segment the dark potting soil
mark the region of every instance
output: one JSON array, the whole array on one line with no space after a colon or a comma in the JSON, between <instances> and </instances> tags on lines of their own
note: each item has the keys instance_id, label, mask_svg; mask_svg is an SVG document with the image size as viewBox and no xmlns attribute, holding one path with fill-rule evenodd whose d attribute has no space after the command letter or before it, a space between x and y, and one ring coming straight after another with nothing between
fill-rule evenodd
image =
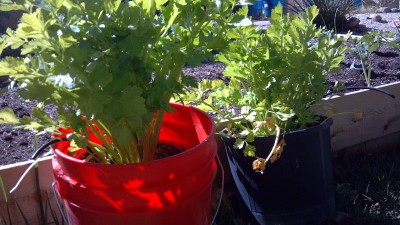
<instances>
[{"instance_id":1,"label":"dark potting soil","mask_svg":"<svg viewBox=\"0 0 400 225\"><path fill-rule=\"evenodd\" d=\"M400 45L397 49L389 48L386 43L382 43L377 51L371 53L370 55L371 65L369 65L371 68L371 86L377 86L390 83L395 82L400 80L400 56L398 51L400 51ZM347 52L344 59L340 64L341 69L339 73L331 74L327 76L328 85L332 87L336 81L342 82L346 87L367 86L366 79L364 78L362 66L359 56L356 52ZM353 68L351 67L353 63Z\"/></svg>"},{"instance_id":2,"label":"dark potting soil","mask_svg":"<svg viewBox=\"0 0 400 225\"><path fill-rule=\"evenodd\" d=\"M389 48L386 43L382 43L377 51L371 53L369 57L371 61L371 86L377 86L392 83L400 80L400 51L400 45L398 49ZM361 62L357 53L355 52L346 52L344 60L340 63L340 71L337 73L330 74L326 77L327 83L327 89L330 91L337 81L343 84L347 87L363 87L367 86L367 83L363 73ZM222 74L225 67L224 63L216 62L210 62L195 68L185 68L183 73L196 78L196 80L200 81L204 79L221 79L228 80ZM346 92L355 91L350 89Z\"/></svg>"},{"instance_id":3,"label":"dark potting soil","mask_svg":"<svg viewBox=\"0 0 400 225\"><path fill-rule=\"evenodd\" d=\"M13 163L25 161L31 158L37 147L45 143L50 139L50 135L48 134L35 135L32 131L23 129L16 128L11 125L0 125L0 165L5 165ZM22 118L24 116L30 116L33 108L37 104L33 102L26 102L18 97L17 88L12 88L0 95L0 109L7 108L12 108L18 118ZM54 116L57 112L51 107L45 107L45 111ZM5 88L1 88L0 93L5 90Z\"/></svg>"},{"instance_id":4,"label":"dark potting soil","mask_svg":"<svg viewBox=\"0 0 400 225\"><path fill-rule=\"evenodd\" d=\"M170 156L176 155L180 153L182 153L186 150L184 148L173 146L169 144L163 143L158 143L154 159L161 159L166 158Z\"/></svg>"},{"instance_id":5,"label":"dark potting soil","mask_svg":"<svg viewBox=\"0 0 400 225\"><path fill-rule=\"evenodd\" d=\"M34 133L28 130L24 130L16 128L10 125L0 125L0 165L5 165L28 160L32 155L36 147L48 141L50 137L48 134L37 135L37 141ZM376 86L391 83L396 81L400 81L400 55L396 50L388 48L384 42L379 49L370 55L371 63L371 82L372 86ZM331 74L326 77L328 90L334 85L335 81L340 81L348 87L355 86L366 86L366 82L362 70L361 64L357 54L353 52L351 53L346 53L345 58L342 62L340 72L335 74ZM7 80L0 78L0 94L0 109L9 107L13 109L18 117L29 116L33 107L35 106L35 102L25 102L18 97L18 92L17 88L6 89L6 85ZM186 75L195 77L197 80L208 79L224 79L222 73L224 69L224 64L217 62L208 62L194 68L185 68L183 71ZM48 106L44 109L54 117L56 114L56 110ZM164 150L156 157L161 157L166 154ZM354 68L349 67L354 63Z\"/></svg>"},{"instance_id":6,"label":"dark potting soil","mask_svg":"<svg viewBox=\"0 0 400 225\"><path fill-rule=\"evenodd\" d=\"M0 125L0 166L25 161L31 158L37 148L50 140L50 134L39 134L35 135L32 131L23 129L16 128L11 125ZM24 116L31 116L32 108L36 106L36 103L32 102L26 102L19 97L17 88L13 88L6 91L4 94L0 95L0 109L7 108L12 108L18 118L22 118ZM185 150L179 147L175 147L164 143L158 143L155 159L160 159L181 153ZM51 107L45 107L45 111L54 117L56 114L56 110Z\"/></svg>"}]
</instances>

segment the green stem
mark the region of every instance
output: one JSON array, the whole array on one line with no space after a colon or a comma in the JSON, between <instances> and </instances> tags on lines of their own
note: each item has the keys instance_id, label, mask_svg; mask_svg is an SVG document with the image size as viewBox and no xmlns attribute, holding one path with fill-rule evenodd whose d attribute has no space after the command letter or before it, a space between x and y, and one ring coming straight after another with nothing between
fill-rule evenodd
<instances>
[{"instance_id":1,"label":"green stem","mask_svg":"<svg viewBox=\"0 0 400 225\"><path fill-rule=\"evenodd\" d=\"M129 154L129 162L140 162L141 157L140 156L140 152L143 152L143 146L138 145L138 141L135 133L132 133L132 136L131 141L129 147L128 156Z\"/></svg>"},{"instance_id":2,"label":"green stem","mask_svg":"<svg viewBox=\"0 0 400 225\"><path fill-rule=\"evenodd\" d=\"M106 152L104 147L96 143L87 141L89 142L87 144L90 149L91 149L92 153L92 155L95 159L96 162L106 164L110 163L111 162L107 161L107 157L105 152ZM113 160L112 158L111 160Z\"/></svg>"},{"instance_id":3,"label":"green stem","mask_svg":"<svg viewBox=\"0 0 400 225\"><path fill-rule=\"evenodd\" d=\"M367 86L370 87L371 85L371 70L372 72L371 63L371 59L369 56L368 60L369 59L368 71L367 78L366 83L367 81Z\"/></svg>"},{"instance_id":4,"label":"green stem","mask_svg":"<svg viewBox=\"0 0 400 225\"><path fill-rule=\"evenodd\" d=\"M280 135L280 130L279 126L276 126L276 136L273 147L272 148L272 149L267 157L265 162L267 163L270 159L274 153L278 143Z\"/></svg>"},{"instance_id":5,"label":"green stem","mask_svg":"<svg viewBox=\"0 0 400 225\"><path fill-rule=\"evenodd\" d=\"M131 132L131 136L130 143L126 152L129 157L127 163L132 162L138 162L142 159L144 150L143 142L145 141L140 142L136 132L134 132L132 127L131 127L127 121L125 121L125 125L128 127ZM149 132L147 131L141 133L146 134Z\"/></svg>"},{"instance_id":6,"label":"green stem","mask_svg":"<svg viewBox=\"0 0 400 225\"><path fill-rule=\"evenodd\" d=\"M359 49L358 52L360 58L360 62L361 64L364 77L368 86L370 86L370 80L368 78L368 74L365 63L364 59L362 59L362 53Z\"/></svg>"},{"instance_id":7,"label":"green stem","mask_svg":"<svg viewBox=\"0 0 400 225\"><path fill-rule=\"evenodd\" d=\"M160 110L157 114L156 118L155 119L154 124L152 127L152 131L146 137L144 141L144 145L143 160L144 162L153 160L154 154L155 154L159 136L163 119L165 114L165 110Z\"/></svg>"},{"instance_id":8,"label":"green stem","mask_svg":"<svg viewBox=\"0 0 400 225\"><path fill-rule=\"evenodd\" d=\"M109 143L108 142L94 127L92 123L88 122L87 125L91 132L98 138L99 138L103 145L103 146L93 143L92 143L88 141L88 144L92 146L94 154L100 158L102 162L107 162L105 154L110 155L112 160L116 162L117 163L121 163L125 157L123 153L120 148L116 148ZM111 137L107 128L101 121L96 121L95 124L101 128L104 132L108 133L108 136ZM115 139L114 141L113 139L113 144L116 145Z\"/></svg>"},{"instance_id":9,"label":"green stem","mask_svg":"<svg viewBox=\"0 0 400 225\"><path fill-rule=\"evenodd\" d=\"M225 114L223 112L209 104L203 101L200 101L202 104L206 105L211 108L212 108L214 112L215 112L222 117L232 123L235 123L235 125L239 128L244 130L248 130L251 131L251 129L241 124L240 123L236 123L237 122L237 120L235 120L229 117L225 118ZM187 101L195 102L199 100L189 100Z\"/></svg>"}]
</instances>

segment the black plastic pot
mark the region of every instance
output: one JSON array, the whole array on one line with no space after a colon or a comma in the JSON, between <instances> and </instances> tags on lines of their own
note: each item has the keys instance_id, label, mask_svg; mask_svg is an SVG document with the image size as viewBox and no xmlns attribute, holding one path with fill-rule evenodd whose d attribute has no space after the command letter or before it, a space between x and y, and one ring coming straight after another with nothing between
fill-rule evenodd
<instances>
[{"instance_id":1,"label":"black plastic pot","mask_svg":"<svg viewBox=\"0 0 400 225\"><path fill-rule=\"evenodd\" d=\"M323 123L312 128L286 133L284 137L286 144L280 158L273 163L267 164L264 174L254 172L252 168L253 157L244 157L242 150L233 149L235 139L231 137L222 137L225 147L231 172L239 192L246 206L260 224L264 225L314 225L321 224L332 218L335 211L331 144L330 137L330 128L333 119L328 119ZM256 155L265 158L271 150L275 137L271 136L256 137L254 144L256 148Z\"/></svg>"}]
</instances>

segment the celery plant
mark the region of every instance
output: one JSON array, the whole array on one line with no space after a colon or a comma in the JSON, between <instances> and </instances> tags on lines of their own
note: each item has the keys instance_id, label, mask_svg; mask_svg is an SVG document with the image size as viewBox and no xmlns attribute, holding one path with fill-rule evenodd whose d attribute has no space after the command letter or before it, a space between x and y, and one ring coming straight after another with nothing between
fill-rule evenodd
<instances>
[{"instance_id":1,"label":"celery plant","mask_svg":"<svg viewBox=\"0 0 400 225\"><path fill-rule=\"evenodd\" d=\"M0 10L23 10L24 13L16 30L9 29L0 39L0 54L5 48L20 49L22 57L6 57L0 60L0 76L10 75L19 85L21 95L28 100L37 100L40 104L33 112L32 117L16 118L9 109L0 112L0 123L11 123L40 132L57 132L58 127L73 129L73 133L67 137L73 140L71 144L77 148L88 149L92 160L103 163L132 163L152 160L155 150L164 113L171 110L169 101L172 94L180 92L190 80L182 75L182 69L185 64L195 65L201 61L212 57L212 50L220 51L227 43L223 28L230 22L240 19L231 13L236 3L232 0L207 1L197 0L106 0L102 1L92 0L81 1L77 0L1 0ZM57 106L58 116L54 122L43 110L41 106L49 104ZM88 140L90 135L88 129L103 143L97 144Z\"/></svg>"}]
</instances>

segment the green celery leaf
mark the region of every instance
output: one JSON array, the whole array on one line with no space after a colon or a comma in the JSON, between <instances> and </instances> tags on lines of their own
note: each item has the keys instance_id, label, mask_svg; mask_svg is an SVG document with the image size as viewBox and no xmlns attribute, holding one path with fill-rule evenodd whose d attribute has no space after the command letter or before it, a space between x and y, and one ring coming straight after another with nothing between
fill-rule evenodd
<instances>
[{"instance_id":1,"label":"green celery leaf","mask_svg":"<svg viewBox=\"0 0 400 225\"><path fill-rule=\"evenodd\" d=\"M239 138L237 139L236 140L234 144L234 148L237 149L241 149L243 148L245 144L245 140Z\"/></svg>"},{"instance_id":2,"label":"green celery leaf","mask_svg":"<svg viewBox=\"0 0 400 225\"><path fill-rule=\"evenodd\" d=\"M19 120L15 115L12 109L8 108L6 108L1 110L0 111L0 124L18 124L19 122Z\"/></svg>"},{"instance_id":3,"label":"green celery leaf","mask_svg":"<svg viewBox=\"0 0 400 225\"><path fill-rule=\"evenodd\" d=\"M27 10L24 6L20 4L16 4L15 2L8 0L2 0L0 3L0 11L9 11L20 10L27 11Z\"/></svg>"},{"instance_id":4,"label":"green celery leaf","mask_svg":"<svg viewBox=\"0 0 400 225\"><path fill-rule=\"evenodd\" d=\"M252 145L247 144L245 147L245 149L243 151L244 155L250 157L254 157L256 156L255 151L256 153L256 147Z\"/></svg>"},{"instance_id":5,"label":"green celery leaf","mask_svg":"<svg viewBox=\"0 0 400 225\"><path fill-rule=\"evenodd\" d=\"M104 4L106 9L108 13L113 13L118 10L118 8L120 5L122 1L120 0L104 0Z\"/></svg>"},{"instance_id":6,"label":"green celery leaf","mask_svg":"<svg viewBox=\"0 0 400 225\"><path fill-rule=\"evenodd\" d=\"M41 122L39 123L45 126L51 127L55 127L56 125L56 124L50 116L40 107L34 107L32 111L32 116L37 119L37 120Z\"/></svg>"}]
</instances>

